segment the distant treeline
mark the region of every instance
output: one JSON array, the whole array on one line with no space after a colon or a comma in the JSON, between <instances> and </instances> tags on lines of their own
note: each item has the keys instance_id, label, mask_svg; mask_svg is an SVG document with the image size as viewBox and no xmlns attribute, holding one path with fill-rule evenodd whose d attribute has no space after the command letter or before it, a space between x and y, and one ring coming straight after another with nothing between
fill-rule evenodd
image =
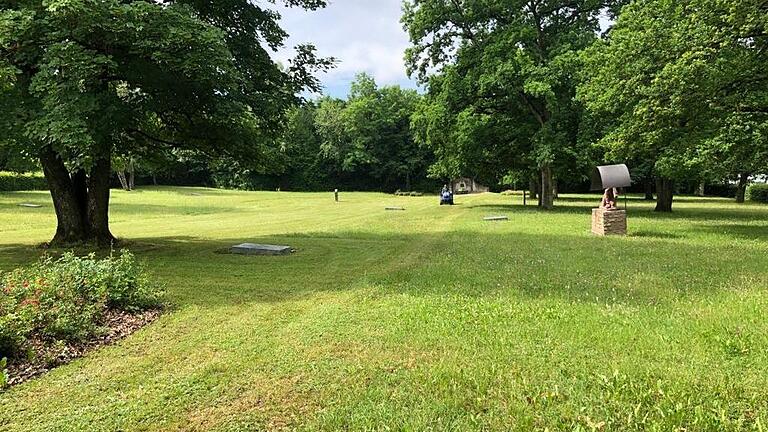
<instances>
[{"instance_id":1,"label":"distant treeline","mask_svg":"<svg viewBox=\"0 0 768 432\"><path fill-rule=\"evenodd\" d=\"M372 77L361 73L353 83L347 100L323 97L316 101L310 101L296 107L290 111L284 136L280 147L270 154L266 163L256 167L234 161L223 160L211 167L213 183L221 187L248 189L313 190L343 189L348 190L433 190L439 187L439 180L429 179L426 171L435 161L431 150L416 143L411 132L411 118L421 99L416 91L393 86L378 87Z\"/></svg>"},{"instance_id":2,"label":"distant treeline","mask_svg":"<svg viewBox=\"0 0 768 432\"><path fill-rule=\"evenodd\" d=\"M442 180L428 177L428 169L436 161L432 150L415 142L411 130L411 118L422 98L415 90L403 89L398 86L378 86L370 75L360 74L353 83L347 100L328 97L302 103L289 111L283 135L279 147L271 148L257 161L223 157L212 158L200 153L180 151L131 157L131 163L118 165L135 168L136 184L197 185L248 190L321 191L335 189L365 191L393 191L398 190L437 191ZM115 177L114 186L120 186Z\"/></svg>"}]
</instances>

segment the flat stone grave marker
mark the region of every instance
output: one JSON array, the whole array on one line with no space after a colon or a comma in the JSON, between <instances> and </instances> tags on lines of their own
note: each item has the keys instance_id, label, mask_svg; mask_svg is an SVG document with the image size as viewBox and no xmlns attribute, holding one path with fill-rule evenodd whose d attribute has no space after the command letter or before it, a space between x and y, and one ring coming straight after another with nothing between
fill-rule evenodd
<instances>
[{"instance_id":1,"label":"flat stone grave marker","mask_svg":"<svg viewBox=\"0 0 768 432\"><path fill-rule=\"evenodd\" d=\"M18 205L21 207L30 208L42 208L42 205L27 203L23 203Z\"/></svg>"},{"instance_id":2,"label":"flat stone grave marker","mask_svg":"<svg viewBox=\"0 0 768 432\"><path fill-rule=\"evenodd\" d=\"M385 210L390 211L405 211L405 208L401 207L386 207Z\"/></svg>"},{"instance_id":3,"label":"flat stone grave marker","mask_svg":"<svg viewBox=\"0 0 768 432\"><path fill-rule=\"evenodd\" d=\"M509 220L508 216L488 216L483 219L486 221L505 221Z\"/></svg>"},{"instance_id":4,"label":"flat stone grave marker","mask_svg":"<svg viewBox=\"0 0 768 432\"><path fill-rule=\"evenodd\" d=\"M280 245L258 244L250 243L244 243L230 247L230 253L234 254L249 255L287 255L291 253L292 249L290 246Z\"/></svg>"}]
</instances>

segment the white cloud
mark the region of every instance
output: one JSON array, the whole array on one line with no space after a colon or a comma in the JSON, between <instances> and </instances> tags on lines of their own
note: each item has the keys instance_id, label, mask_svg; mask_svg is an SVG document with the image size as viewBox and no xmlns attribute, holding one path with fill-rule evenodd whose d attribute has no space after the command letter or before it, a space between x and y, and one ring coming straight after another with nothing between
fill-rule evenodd
<instances>
[{"instance_id":1,"label":"white cloud","mask_svg":"<svg viewBox=\"0 0 768 432\"><path fill-rule=\"evenodd\" d=\"M336 57L339 61L337 67L321 78L328 91L336 96L343 96L355 74L363 71L371 74L379 84L398 84L411 87L415 86L414 82L408 78L405 71L404 52L409 44L408 37L400 24L401 8L401 0L330 0L329 5L324 9L312 12L296 8L277 7L283 18L281 22L282 26L290 35L285 49L276 54L276 59L284 61L292 56L292 46L303 43L313 43L318 49L318 55Z\"/></svg>"}]
</instances>

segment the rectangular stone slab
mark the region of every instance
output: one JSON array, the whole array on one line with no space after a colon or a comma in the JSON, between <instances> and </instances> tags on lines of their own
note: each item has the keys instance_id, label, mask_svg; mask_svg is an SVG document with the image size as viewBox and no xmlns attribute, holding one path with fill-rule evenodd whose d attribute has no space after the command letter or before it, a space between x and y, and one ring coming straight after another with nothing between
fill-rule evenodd
<instances>
[{"instance_id":1,"label":"rectangular stone slab","mask_svg":"<svg viewBox=\"0 0 768 432\"><path fill-rule=\"evenodd\" d=\"M42 205L26 203L23 203L18 205L21 207L30 208L41 208L42 206Z\"/></svg>"},{"instance_id":2,"label":"rectangular stone slab","mask_svg":"<svg viewBox=\"0 0 768 432\"><path fill-rule=\"evenodd\" d=\"M385 210L390 211L405 211L405 208L401 207L386 207Z\"/></svg>"},{"instance_id":3,"label":"rectangular stone slab","mask_svg":"<svg viewBox=\"0 0 768 432\"><path fill-rule=\"evenodd\" d=\"M291 253L291 246L245 243L242 244L237 245L230 247L230 253L245 255L287 255Z\"/></svg>"},{"instance_id":4,"label":"rectangular stone slab","mask_svg":"<svg viewBox=\"0 0 768 432\"><path fill-rule=\"evenodd\" d=\"M506 216L489 216L484 218L485 221L505 221L510 219Z\"/></svg>"}]
</instances>

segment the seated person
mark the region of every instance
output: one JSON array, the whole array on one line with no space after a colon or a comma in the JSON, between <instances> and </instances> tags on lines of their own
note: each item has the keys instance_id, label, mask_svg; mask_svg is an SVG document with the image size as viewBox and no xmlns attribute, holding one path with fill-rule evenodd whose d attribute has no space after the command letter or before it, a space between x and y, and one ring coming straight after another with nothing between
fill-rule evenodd
<instances>
[{"instance_id":1,"label":"seated person","mask_svg":"<svg viewBox=\"0 0 768 432\"><path fill-rule=\"evenodd\" d=\"M609 188L605 190L601 203L601 208L608 210L618 210L617 203L619 192L617 188Z\"/></svg>"}]
</instances>

